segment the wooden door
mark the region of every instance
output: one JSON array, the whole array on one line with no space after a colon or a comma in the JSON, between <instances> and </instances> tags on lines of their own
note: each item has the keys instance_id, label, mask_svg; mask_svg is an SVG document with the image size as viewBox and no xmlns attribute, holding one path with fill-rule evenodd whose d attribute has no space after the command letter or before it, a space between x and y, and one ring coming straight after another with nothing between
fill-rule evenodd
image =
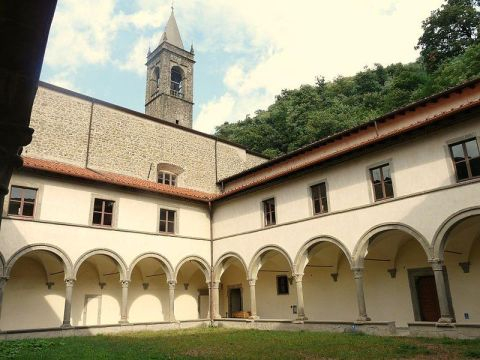
<instances>
[{"instance_id":1,"label":"wooden door","mask_svg":"<svg viewBox=\"0 0 480 360\"><path fill-rule=\"evenodd\" d=\"M242 298L241 289L239 288L231 288L229 292L229 316L232 317L233 312L238 312L243 310L242 303Z\"/></svg>"},{"instance_id":2,"label":"wooden door","mask_svg":"<svg viewBox=\"0 0 480 360\"><path fill-rule=\"evenodd\" d=\"M435 279L433 275L423 276L417 278L416 283L418 299L420 314L422 321L436 322L440 317L440 311L437 293L436 288Z\"/></svg>"}]
</instances>

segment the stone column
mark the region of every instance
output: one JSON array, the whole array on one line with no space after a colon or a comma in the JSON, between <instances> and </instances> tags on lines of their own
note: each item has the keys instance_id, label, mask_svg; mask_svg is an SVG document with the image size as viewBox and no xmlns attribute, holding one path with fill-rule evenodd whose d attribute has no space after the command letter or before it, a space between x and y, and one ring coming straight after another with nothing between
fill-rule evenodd
<instances>
[{"instance_id":1,"label":"stone column","mask_svg":"<svg viewBox=\"0 0 480 360\"><path fill-rule=\"evenodd\" d=\"M0 319L1 317L1 313L2 309L3 299L4 288L8 280L8 278L6 277L0 277Z\"/></svg>"},{"instance_id":2,"label":"stone column","mask_svg":"<svg viewBox=\"0 0 480 360\"><path fill-rule=\"evenodd\" d=\"M74 279L66 279L65 282L65 299L64 312L63 323L61 327L66 328L67 328L71 327L71 313L72 301L73 289L75 281Z\"/></svg>"},{"instance_id":3,"label":"stone column","mask_svg":"<svg viewBox=\"0 0 480 360\"><path fill-rule=\"evenodd\" d=\"M220 319L221 317L220 313L219 312L219 282L211 282L207 285L209 286L210 295L212 303L213 319Z\"/></svg>"},{"instance_id":4,"label":"stone column","mask_svg":"<svg viewBox=\"0 0 480 360\"><path fill-rule=\"evenodd\" d=\"M302 321L307 319L305 315L304 307L303 286L303 274L295 274L294 277L296 285L297 299L297 320Z\"/></svg>"},{"instance_id":5,"label":"stone column","mask_svg":"<svg viewBox=\"0 0 480 360\"><path fill-rule=\"evenodd\" d=\"M174 309L175 291L176 281L168 281L169 293L169 321L171 322L176 322Z\"/></svg>"},{"instance_id":6,"label":"stone column","mask_svg":"<svg viewBox=\"0 0 480 360\"><path fill-rule=\"evenodd\" d=\"M363 270L363 268L352 268L353 273L356 287L356 293L358 306L359 314L357 321L362 322L371 320L367 315L365 300L364 293Z\"/></svg>"},{"instance_id":7,"label":"stone column","mask_svg":"<svg viewBox=\"0 0 480 360\"><path fill-rule=\"evenodd\" d=\"M250 296L250 307L251 315L249 318L254 320L259 318L257 314L256 301L256 292L255 288L256 284L256 279L249 279L248 282L249 282Z\"/></svg>"},{"instance_id":8,"label":"stone column","mask_svg":"<svg viewBox=\"0 0 480 360\"><path fill-rule=\"evenodd\" d=\"M429 261L432 267L434 274L439 304L441 316L437 323L449 324L454 322L453 316L450 312L445 280L444 273L444 266L443 261L437 259L435 260L431 260Z\"/></svg>"},{"instance_id":9,"label":"stone column","mask_svg":"<svg viewBox=\"0 0 480 360\"><path fill-rule=\"evenodd\" d=\"M121 318L119 322L121 324L127 324L128 322L128 312L127 308L128 302L128 289L130 281L128 280L121 280L122 290L121 311Z\"/></svg>"}]
</instances>

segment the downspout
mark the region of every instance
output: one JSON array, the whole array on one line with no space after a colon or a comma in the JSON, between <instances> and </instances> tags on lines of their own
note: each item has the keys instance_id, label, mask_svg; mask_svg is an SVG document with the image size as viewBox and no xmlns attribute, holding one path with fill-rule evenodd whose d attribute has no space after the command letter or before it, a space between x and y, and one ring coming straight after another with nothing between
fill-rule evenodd
<instances>
[{"instance_id":1,"label":"downspout","mask_svg":"<svg viewBox=\"0 0 480 360\"><path fill-rule=\"evenodd\" d=\"M214 314L213 295L212 297L213 289L214 276L213 271L214 271L213 258L213 210L212 203L210 200L208 203L209 212L210 232L210 262L211 266L210 273L210 290L209 294L210 320L211 326L214 326Z\"/></svg>"}]
</instances>

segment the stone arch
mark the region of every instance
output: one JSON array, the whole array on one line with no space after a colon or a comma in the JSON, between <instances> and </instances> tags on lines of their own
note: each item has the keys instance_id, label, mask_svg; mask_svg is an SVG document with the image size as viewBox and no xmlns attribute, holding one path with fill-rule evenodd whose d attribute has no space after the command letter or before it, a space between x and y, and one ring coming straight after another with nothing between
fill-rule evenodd
<instances>
[{"instance_id":1,"label":"stone arch","mask_svg":"<svg viewBox=\"0 0 480 360\"><path fill-rule=\"evenodd\" d=\"M82 254L76 262L73 269L73 277L76 279L78 271L81 265L89 258L96 255L104 255L111 258L116 262L119 269L120 275L120 281L127 280L127 267L125 262L120 255L115 252L111 250L105 249L94 249L86 252Z\"/></svg>"},{"instance_id":2,"label":"stone arch","mask_svg":"<svg viewBox=\"0 0 480 360\"><path fill-rule=\"evenodd\" d=\"M449 234L455 227L458 224L462 221L473 216L480 216L480 207L472 207L470 208L464 209L453 214L446 219L442 223L435 233L432 244L433 250L433 255L435 259L444 260L444 249L448 240Z\"/></svg>"},{"instance_id":3,"label":"stone arch","mask_svg":"<svg viewBox=\"0 0 480 360\"><path fill-rule=\"evenodd\" d=\"M214 276L214 281L219 282L221 277L221 276L226 269L226 267L222 273L220 273L222 264L227 263L230 258L234 258L238 260L241 264L247 275L248 273L248 269L242 257L238 254L234 252L229 252L224 254L217 260L217 261L214 267L213 278Z\"/></svg>"},{"instance_id":4,"label":"stone arch","mask_svg":"<svg viewBox=\"0 0 480 360\"><path fill-rule=\"evenodd\" d=\"M128 269L127 274L127 280L131 280L132 271L139 262L144 259L150 258L157 259L165 272L168 281L173 281L175 280L174 276L174 272L173 268L167 258L159 254L154 252L145 253L138 256L134 259Z\"/></svg>"},{"instance_id":5,"label":"stone arch","mask_svg":"<svg viewBox=\"0 0 480 360\"><path fill-rule=\"evenodd\" d=\"M178 277L179 272L182 266L183 265L187 262L191 261L195 262L199 266L205 277L207 283L210 282L211 276L210 278L211 273L209 263L201 257L197 256L188 256L184 258L183 258L178 264L175 269L174 276L174 280L176 281Z\"/></svg>"},{"instance_id":6,"label":"stone arch","mask_svg":"<svg viewBox=\"0 0 480 360\"><path fill-rule=\"evenodd\" d=\"M322 235L311 239L306 242L300 249L297 254L295 258L294 267L295 273L299 274L303 274L305 267L308 262L308 251L318 244L325 242L330 243L338 247L345 256L351 268L353 265L352 257L347 247L339 240L331 236L326 235Z\"/></svg>"},{"instance_id":7,"label":"stone arch","mask_svg":"<svg viewBox=\"0 0 480 360\"><path fill-rule=\"evenodd\" d=\"M65 279L72 278L73 274L73 268L72 263L70 259L66 253L58 247L53 245L47 244L31 244L33 245L28 245L20 249L12 255L8 261L5 266L4 273L4 277L9 277L12 269L17 260L23 256L31 252L36 251L43 251L51 253L55 256L62 262L64 269Z\"/></svg>"},{"instance_id":8,"label":"stone arch","mask_svg":"<svg viewBox=\"0 0 480 360\"><path fill-rule=\"evenodd\" d=\"M256 280L257 278L258 272L262 265L262 256L270 251L275 251L283 255L287 261L289 265L291 272L294 273L294 267L290 257L284 249L277 245L266 245L258 250L253 257L248 268L247 276L249 280Z\"/></svg>"},{"instance_id":9,"label":"stone arch","mask_svg":"<svg viewBox=\"0 0 480 360\"><path fill-rule=\"evenodd\" d=\"M423 248L428 259L432 259L432 253L430 245L424 236L412 227L408 225L400 223L385 223L376 226L372 228L362 235L362 236L355 246L353 253L353 263L354 267L363 267L364 258L369 245L372 239L377 235L387 231L396 230L403 232L413 237Z\"/></svg>"}]
</instances>

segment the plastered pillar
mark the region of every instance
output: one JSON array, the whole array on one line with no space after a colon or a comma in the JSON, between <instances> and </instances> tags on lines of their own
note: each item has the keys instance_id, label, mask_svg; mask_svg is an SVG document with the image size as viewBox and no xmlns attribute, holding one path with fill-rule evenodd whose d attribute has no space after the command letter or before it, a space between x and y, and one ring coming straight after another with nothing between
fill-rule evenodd
<instances>
[{"instance_id":1,"label":"plastered pillar","mask_svg":"<svg viewBox=\"0 0 480 360\"><path fill-rule=\"evenodd\" d=\"M356 294L358 306L359 314L357 321L362 322L371 320L367 315L365 300L364 291L363 268L353 268L352 270L355 282L356 288Z\"/></svg>"},{"instance_id":2,"label":"plastered pillar","mask_svg":"<svg viewBox=\"0 0 480 360\"><path fill-rule=\"evenodd\" d=\"M66 279L65 282L65 298L64 313L62 327L66 328L71 327L71 313L72 301L73 289L75 281L74 279Z\"/></svg>"}]
</instances>

